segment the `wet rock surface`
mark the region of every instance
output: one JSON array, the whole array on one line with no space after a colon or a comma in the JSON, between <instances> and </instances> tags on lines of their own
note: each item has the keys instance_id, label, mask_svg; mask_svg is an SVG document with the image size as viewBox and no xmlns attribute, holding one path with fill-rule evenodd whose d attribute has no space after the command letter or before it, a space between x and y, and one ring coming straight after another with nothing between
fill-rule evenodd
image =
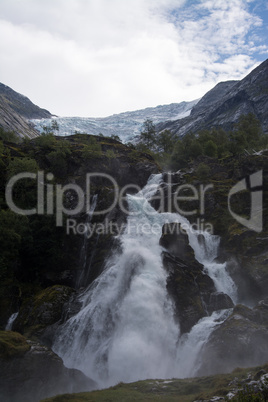
<instances>
[{"instance_id":1,"label":"wet rock surface","mask_svg":"<svg viewBox=\"0 0 268 402\"><path fill-rule=\"evenodd\" d=\"M12 355L0 353L1 374L0 379L0 396L2 401L9 402L37 402L41 399L61 393L68 393L82 391L89 391L97 388L97 384L78 370L66 368L60 358L48 348L36 342L30 341L21 336L20 342L27 345L27 349L19 353L13 351ZM5 337L5 344L10 344L19 334L12 332L6 332ZM0 351L2 352L3 341L0 336Z\"/></svg>"},{"instance_id":2,"label":"wet rock surface","mask_svg":"<svg viewBox=\"0 0 268 402\"><path fill-rule=\"evenodd\" d=\"M174 301L176 309L176 315L179 321L181 333L189 332L192 327L203 317L208 315L217 310L226 309L233 307L233 303L229 296L221 292L217 292L214 284L211 278L203 272L204 267L195 259L194 252L189 243L188 235L182 232L179 223L165 224L162 230L162 235L160 239L160 245L167 249L162 253L164 266L169 273L167 281L167 288Z\"/></svg>"},{"instance_id":3,"label":"wet rock surface","mask_svg":"<svg viewBox=\"0 0 268 402\"><path fill-rule=\"evenodd\" d=\"M247 367L266 363L268 359L268 346L267 342L268 336L268 306L267 299L258 303L258 305L251 309L243 305L236 305L231 315L221 324L217 327L210 337L202 352L202 364L197 375L209 375L213 373L231 372L236 367Z\"/></svg>"}]
</instances>

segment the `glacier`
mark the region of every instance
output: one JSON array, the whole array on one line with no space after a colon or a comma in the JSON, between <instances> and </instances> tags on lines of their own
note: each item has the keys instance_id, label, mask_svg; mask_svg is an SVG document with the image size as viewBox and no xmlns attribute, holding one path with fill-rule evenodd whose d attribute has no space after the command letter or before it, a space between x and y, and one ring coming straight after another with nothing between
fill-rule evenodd
<instances>
[{"instance_id":1,"label":"glacier","mask_svg":"<svg viewBox=\"0 0 268 402\"><path fill-rule=\"evenodd\" d=\"M130 111L112 115L107 117L96 118L86 117L63 117L53 116L52 118L38 119L31 119L30 121L39 132L43 132L43 126L51 126L52 120L56 120L60 129L56 134L60 136L67 136L77 133L83 133L97 135L102 134L105 136L117 135L123 143L131 142L135 142L141 131L143 123L147 119L152 120L154 124L166 121L174 121L189 116L193 107L198 103L199 99L188 102L174 103L167 105L160 105L156 107L150 107L135 111Z\"/></svg>"}]
</instances>

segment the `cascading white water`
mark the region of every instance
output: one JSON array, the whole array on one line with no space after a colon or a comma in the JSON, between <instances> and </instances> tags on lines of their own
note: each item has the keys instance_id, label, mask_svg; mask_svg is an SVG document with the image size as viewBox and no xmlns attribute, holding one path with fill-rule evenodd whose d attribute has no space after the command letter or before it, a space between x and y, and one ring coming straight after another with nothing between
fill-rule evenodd
<instances>
[{"instance_id":1,"label":"cascading white water","mask_svg":"<svg viewBox=\"0 0 268 402\"><path fill-rule=\"evenodd\" d=\"M195 376L199 369L202 363L202 353L200 353L203 347L208 340L209 336L216 326L223 322L231 313L232 309L222 310L213 312L211 316L204 317L191 329L190 333L184 335L180 338L178 346L177 375L180 378L184 378L191 377Z\"/></svg>"},{"instance_id":2,"label":"cascading white water","mask_svg":"<svg viewBox=\"0 0 268 402\"><path fill-rule=\"evenodd\" d=\"M82 307L79 313L69 319L58 331L53 348L64 360L65 365L79 369L99 383L101 387L115 384L121 381L128 382L149 378L168 378L180 376L180 351L186 350L186 344L178 344L180 334L179 327L175 322L173 305L167 293L166 286L167 272L163 269L161 255L163 250L159 243L163 223L189 223L184 217L174 213L159 213L147 202L157 191L162 175L154 175L142 191L134 196L128 196L128 200L130 215L124 232L120 237L122 250L114 255L108 262L105 270L80 297ZM216 256L216 250L211 246L219 240L214 236L206 235L202 245L198 240L199 232L188 230L189 240L197 259L204 264L210 275L209 266ZM215 325L201 325L208 338ZM195 348L192 360L194 365L199 348ZM202 341L197 344L202 348ZM189 333L189 340L193 339ZM214 320L213 315L210 320Z\"/></svg>"},{"instance_id":3,"label":"cascading white water","mask_svg":"<svg viewBox=\"0 0 268 402\"><path fill-rule=\"evenodd\" d=\"M20 312L15 312L17 313L13 313L9 318L5 328L6 331L11 331L13 326L13 324L17 317L19 313Z\"/></svg>"},{"instance_id":4,"label":"cascading white water","mask_svg":"<svg viewBox=\"0 0 268 402\"><path fill-rule=\"evenodd\" d=\"M236 286L234 282L228 273L226 269L226 263L218 263L216 259L218 255L218 251L220 242L220 237L218 236L212 235L208 232L192 231L192 230L188 232L190 245L194 249L195 253L195 257L204 267L204 272L208 274L213 281L217 291L225 293L230 296L234 303L237 301L237 290ZM200 242L200 237L201 235L202 242Z\"/></svg>"}]
</instances>

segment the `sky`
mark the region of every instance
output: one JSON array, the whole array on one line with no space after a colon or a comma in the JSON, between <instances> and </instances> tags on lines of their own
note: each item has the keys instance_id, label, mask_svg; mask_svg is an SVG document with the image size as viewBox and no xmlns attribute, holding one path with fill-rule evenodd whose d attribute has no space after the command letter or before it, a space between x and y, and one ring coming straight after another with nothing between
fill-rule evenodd
<instances>
[{"instance_id":1,"label":"sky","mask_svg":"<svg viewBox=\"0 0 268 402\"><path fill-rule=\"evenodd\" d=\"M117 113L191 100L199 98L221 81L241 79L260 63L268 58L268 2L263 0L80 0L0 0L0 82L27 96L36 104L60 116L103 117Z\"/></svg>"}]
</instances>

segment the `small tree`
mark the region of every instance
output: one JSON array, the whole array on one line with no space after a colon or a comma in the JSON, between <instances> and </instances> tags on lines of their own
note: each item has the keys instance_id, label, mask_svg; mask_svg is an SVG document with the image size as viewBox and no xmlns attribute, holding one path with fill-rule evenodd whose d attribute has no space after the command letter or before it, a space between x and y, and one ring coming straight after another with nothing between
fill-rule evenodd
<instances>
[{"instance_id":1,"label":"small tree","mask_svg":"<svg viewBox=\"0 0 268 402\"><path fill-rule=\"evenodd\" d=\"M174 147L174 142L173 135L169 130L165 130L159 134L158 137L157 144L158 144L160 149L165 153L171 153Z\"/></svg>"},{"instance_id":2,"label":"small tree","mask_svg":"<svg viewBox=\"0 0 268 402\"><path fill-rule=\"evenodd\" d=\"M112 137L111 138L119 142L121 142L121 140L119 136L114 134L110 136Z\"/></svg>"},{"instance_id":3,"label":"small tree","mask_svg":"<svg viewBox=\"0 0 268 402\"><path fill-rule=\"evenodd\" d=\"M206 164L202 162L202 163L199 164L196 171L196 176L197 174L198 179L202 180L206 180L209 176L210 172L210 167Z\"/></svg>"},{"instance_id":4,"label":"small tree","mask_svg":"<svg viewBox=\"0 0 268 402\"><path fill-rule=\"evenodd\" d=\"M53 132L58 131L59 131L59 126L57 121L56 120L52 120L51 128Z\"/></svg>"},{"instance_id":5,"label":"small tree","mask_svg":"<svg viewBox=\"0 0 268 402\"><path fill-rule=\"evenodd\" d=\"M211 140L209 140L209 141L205 143L204 148L204 152L206 156L212 157L216 157L217 155L217 145Z\"/></svg>"},{"instance_id":6,"label":"small tree","mask_svg":"<svg viewBox=\"0 0 268 402\"><path fill-rule=\"evenodd\" d=\"M156 136L156 131L155 126L152 121L152 120L147 119L143 124L142 129L140 136L140 142L146 146L148 148L152 150L155 146Z\"/></svg>"}]
</instances>

